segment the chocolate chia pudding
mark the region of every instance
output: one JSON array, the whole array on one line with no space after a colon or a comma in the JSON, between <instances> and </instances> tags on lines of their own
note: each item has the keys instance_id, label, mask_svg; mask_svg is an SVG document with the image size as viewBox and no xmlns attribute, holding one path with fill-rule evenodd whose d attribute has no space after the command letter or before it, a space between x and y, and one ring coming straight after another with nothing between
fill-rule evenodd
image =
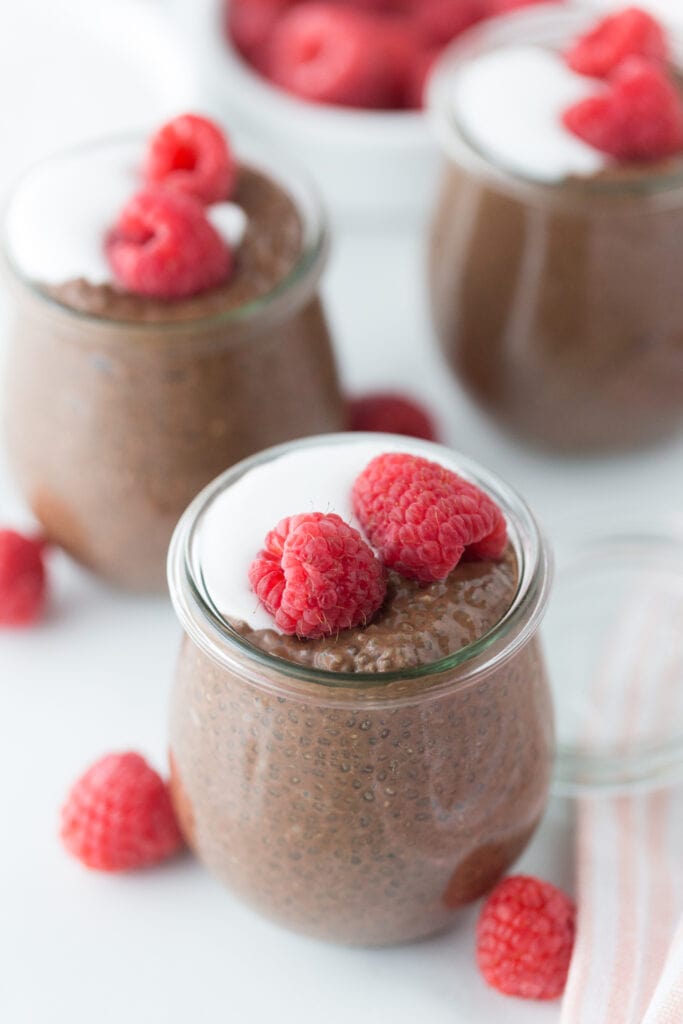
<instances>
[{"instance_id":1,"label":"chocolate chia pudding","mask_svg":"<svg viewBox=\"0 0 683 1024\"><path fill-rule=\"evenodd\" d=\"M247 306L270 292L291 273L299 261L304 244L302 220L294 200L271 178L254 167L241 166L238 171L237 183L232 201L247 214L246 230L237 250L235 270L226 284L217 286L197 296L171 302L154 299L125 292L111 284L94 285L84 279L70 280L55 286L45 285L45 291L63 305L91 316L100 316L113 320L160 323L202 319Z\"/></svg>"},{"instance_id":2,"label":"chocolate chia pudding","mask_svg":"<svg viewBox=\"0 0 683 1024\"><path fill-rule=\"evenodd\" d=\"M136 589L165 589L165 556L174 526L193 495L220 472L247 455L279 441L341 428L343 411L329 331L317 290L327 251L327 232L314 196L277 158L272 176L260 160L241 162L232 203L247 225L234 253L234 270L228 281L187 298L168 300L134 294L115 283L72 273L59 280L44 280L22 267L8 242L8 264L16 298L15 323L7 373L6 429L9 454L20 486L49 537L90 568L115 583ZM113 141L88 147L45 163L33 173L50 182L54 164L65 181L64 167L106 167L130 149L139 156L142 143ZM90 172L82 187L86 217L92 204Z\"/></svg>"},{"instance_id":3,"label":"chocolate chia pudding","mask_svg":"<svg viewBox=\"0 0 683 1024\"><path fill-rule=\"evenodd\" d=\"M171 766L175 804L188 841L205 864L246 902L288 927L324 939L353 944L379 945L416 939L450 926L463 906L485 893L517 858L540 821L547 799L553 743L552 708L537 631L547 595L548 566L545 548L527 507L501 484L443 448L388 436L368 442L368 435L343 435L283 446L237 467L201 494L179 523L168 566L172 596L186 633L179 658L171 711ZM219 504L244 475L288 457L317 450L333 465L353 449L358 464L382 450L412 451L454 468L487 490L505 511L511 541L501 561L462 561L445 581L421 587L392 573L385 603L372 623L325 639L301 640L261 626L258 615L248 624L224 607L234 583L224 569L224 589L207 561L216 549ZM283 462L283 470L295 475L300 463Z\"/></svg>"},{"instance_id":4,"label":"chocolate chia pudding","mask_svg":"<svg viewBox=\"0 0 683 1024\"><path fill-rule=\"evenodd\" d=\"M531 12L483 30L454 50L438 72L432 92L432 111L450 160L433 221L430 274L433 315L445 357L467 389L503 426L538 445L566 452L593 452L631 448L677 433L683 419L683 295L671 270L683 263L683 162L679 157L636 165L616 165L606 159L558 174L555 180L534 180L528 161L505 165L480 149L459 123L452 107L454 80L477 60L523 46L556 51L595 20L595 13L558 8L555 12ZM679 40L670 37L677 57L681 54ZM552 92L540 85L537 96Z\"/></svg>"}]
</instances>

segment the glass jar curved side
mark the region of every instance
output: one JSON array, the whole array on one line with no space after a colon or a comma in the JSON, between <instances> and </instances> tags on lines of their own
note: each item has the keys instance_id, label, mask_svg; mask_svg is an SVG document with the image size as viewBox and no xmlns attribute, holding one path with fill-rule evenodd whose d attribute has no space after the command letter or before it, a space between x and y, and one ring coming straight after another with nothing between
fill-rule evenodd
<instances>
[{"instance_id":1,"label":"glass jar curved side","mask_svg":"<svg viewBox=\"0 0 683 1024\"><path fill-rule=\"evenodd\" d=\"M503 503L520 568L520 586L507 617L487 637L451 657L415 670L371 675L308 670L255 649L222 627L201 591L192 556L194 530L208 504L245 471L291 448L287 444L237 466L198 497L179 524L169 555L169 580L174 604L185 630L172 697L170 743L174 799L188 840L205 864L244 900L288 927L334 941L375 946L413 939L448 927L458 909L485 892L519 855L541 819L550 783L553 743L551 699L537 633L548 594L550 570L546 546L526 506L488 475L488 489ZM409 447L434 457L438 447L400 439ZM348 434L296 444L349 443ZM473 478L478 470L463 460L463 471Z\"/></svg>"}]
</instances>

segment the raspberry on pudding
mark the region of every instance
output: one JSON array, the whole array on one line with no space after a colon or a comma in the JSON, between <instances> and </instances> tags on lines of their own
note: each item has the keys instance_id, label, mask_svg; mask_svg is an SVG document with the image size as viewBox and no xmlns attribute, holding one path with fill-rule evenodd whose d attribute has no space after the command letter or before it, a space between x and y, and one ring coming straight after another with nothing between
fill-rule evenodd
<instances>
[{"instance_id":1,"label":"raspberry on pudding","mask_svg":"<svg viewBox=\"0 0 683 1024\"><path fill-rule=\"evenodd\" d=\"M337 515L314 512L285 517L267 536L264 547L249 568L249 579L254 592L282 633L305 639L323 637L369 623L383 602L387 590L381 563L359 533Z\"/></svg>"},{"instance_id":2,"label":"raspberry on pudding","mask_svg":"<svg viewBox=\"0 0 683 1024\"><path fill-rule=\"evenodd\" d=\"M632 57L640 57L655 63L666 64L670 58L670 49L667 35L663 27L651 14L635 7L631 7L604 17L586 32L573 42L566 53L567 64L577 73L597 78L606 78L626 60Z\"/></svg>"},{"instance_id":3,"label":"raspberry on pudding","mask_svg":"<svg viewBox=\"0 0 683 1024\"><path fill-rule=\"evenodd\" d=\"M549 782L553 733L551 704L537 632L548 592L548 556L533 519L523 503L499 481L440 446L399 437L346 434L292 443L254 457L218 479L194 501L177 527L169 559L170 592L186 633L179 658L171 711L171 788L182 829L200 859L248 903L291 928L334 941L377 945L413 939L447 927L461 907L489 890L524 848L543 814Z\"/></svg>"},{"instance_id":4,"label":"raspberry on pudding","mask_svg":"<svg viewBox=\"0 0 683 1024\"><path fill-rule=\"evenodd\" d=\"M521 14L478 30L443 60L433 80L431 111L450 162L433 222L430 273L433 314L443 350L464 386L504 427L537 444L566 452L595 452L636 447L677 432L683 420L683 296L670 269L683 260L683 92L679 70L683 51L678 37L644 12L629 7L598 22L590 11L556 7Z\"/></svg>"},{"instance_id":5,"label":"raspberry on pudding","mask_svg":"<svg viewBox=\"0 0 683 1024\"><path fill-rule=\"evenodd\" d=\"M207 204L219 203L234 194L238 168L228 140L220 128L208 119L189 114L178 117L166 124L154 135L149 144L143 169L143 175L147 183L162 185L191 196Z\"/></svg>"},{"instance_id":6,"label":"raspberry on pudding","mask_svg":"<svg viewBox=\"0 0 683 1024\"><path fill-rule=\"evenodd\" d=\"M167 188L152 187L135 194L123 209L106 242L108 260L117 283L129 292L143 297L167 300L180 299L205 292L228 281L233 267L232 253L210 221L200 204L191 197Z\"/></svg>"},{"instance_id":7,"label":"raspberry on pudding","mask_svg":"<svg viewBox=\"0 0 683 1024\"><path fill-rule=\"evenodd\" d=\"M149 139L109 140L54 157L27 173L14 191L7 213L6 256L18 304L7 378L7 433L10 455L21 487L49 538L110 581L137 589L162 589L167 548L174 525L193 494L225 468L267 444L343 426L344 412L325 315L318 296L318 283L327 255L327 232L314 193L277 157L243 156L219 126L197 115L182 115L163 126Z\"/></svg>"}]
</instances>

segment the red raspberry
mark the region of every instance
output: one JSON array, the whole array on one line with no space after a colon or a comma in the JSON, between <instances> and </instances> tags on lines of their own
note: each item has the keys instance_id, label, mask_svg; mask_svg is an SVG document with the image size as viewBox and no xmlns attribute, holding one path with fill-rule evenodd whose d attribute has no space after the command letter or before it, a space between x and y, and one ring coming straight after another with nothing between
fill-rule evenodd
<instances>
[{"instance_id":1,"label":"red raspberry","mask_svg":"<svg viewBox=\"0 0 683 1024\"><path fill-rule=\"evenodd\" d=\"M38 619L44 608L46 593L46 578L43 554L45 545L42 540L28 538L10 529L2 529L0 533L0 626L7 626L11 627L29 625Z\"/></svg>"},{"instance_id":2,"label":"red raspberry","mask_svg":"<svg viewBox=\"0 0 683 1024\"><path fill-rule=\"evenodd\" d=\"M250 582L259 599L285 634L311 638L335 634L341 630L369 622L384 600L386 585L383 568L358 531L334 514L310 513L289 517L281 521L266 537L265 546L249 568Z\"/></svg>"},{"instance_id":3,"label":"red raspberry","mask_svg":"<svg viewBox=\"0 0 683 1024\"><path fill-rule=\"evenodd\" d=\"M352 495L354 510L371 544L377 549L387 566L407 577L426 583L445 579L460 561L466 548L488 542L496 553L502 553L500 540L502 513L491 499L475 486L444 467L419 456L407 454L383 454L372 460L355 481Z\"/></svg>"},{"instance_id":4,"label":"red raspberry","mask_svg":"<svg viewBox=\"0 0 683 1024\"><path fill-rule=\"evenodd\" d=\"M396 102L396 70L384 45L381 19L361 11L336 7L328 3L308 3L288 11L277 23L273 32L265 71L273 82L292 93L313 102L361 108L388 108Z\"/></svg>"},{"instance_id":5,"label":"red raspberry","mask_svg":"<svg viewBox=\"0 0 683 1024\"><path fill-rule=\"evenodd\" d=\"M480 971L489 985L506 994L531 999L548 1000L558 998L564 991L574 943L576 910L573 902L560 890L549 883L527 876L514 876L503 880L491 893L482 910L477 927L477 958Z\"/></svg>"},{"instance_id":6,"label":"red raspberry","mask_svg":"<svg viewBox=\"0 0 683 1024\"><path fill-rule=\"evenodd\" d=\"M410 4L418 31L429 46L444 46L484 17L482 0L412 0Z\"/></svg>"},{"instance_id":7,"label":"red raspberry","mask_svg":"<svg viewBox=\"0 0 683 1024\"><path fill-rule=\"evenodd\" d=\"M231 251L206 217L204 209L197 201L189 196L157 186L140 192L127 203L107 241L107 253L113 273L123 287L136 294L161 299L176 299L196 294L226 281L231 271L233 260Z\"/></svg>"},{"instance_id":8,"label":"red raspberry","mask_svg":"<svg viewBox=\"0 0 683 1024\"><path fill-rule=\"evenodd\" d=\"M263 67L271 34L276 21L286 9L292 5L293 0L227 0L226 23L228 37L246 60L260 70Z\"/></svg>"},{"instance_id":9,"label":"red raspberry","mask_svg":"<svg viewBox=\"0 0 683 1024\"><path fill-rule=\"evenodd\" d=\"M639 56L664 63L668 60L669 48L667 37L661 24L650 14L636 7L631 7L603 18L591 31L579 38L566 55L567 62L574 71L584 75L596 77L607 77L626 59L632 56Z\"/></svg>"},{"instance_id":10,"label":"red raspberry","mask_svg":"<svg viewBox=\"0 0 683 1024\"><path fill-rule=\"evenodd\" d=\"M428 413L414 401L401 395L388 392L369 394L349 401L348 406L349 427L350 431L364 431L400 434L430 440L436 440L436 431L432 420Z\"/></svg>"},{"instance_id":11,"label":"red raspberry","mask_svg":"<svg viewBox=\"0 0 683 1024\"><path fill-rule=\"evenodd\" d=\"M637 56L626 60L612 75L609 86L603 94L578 102L564 112L563 121L567 128L590 145L621 161L638 160L654 160L675 154L683 149L683 103L676 87L661 68Z\"/></svg>"},{"instance_id":12,"label":"red raspberry","mask_svg":"<svg viewBox=\"0 0 683 1024\"><path fill-rule=\"evenodd\" d=\"M150 184L160 184L189 195L206 204L227 200L234 190L237 174L237 165L224 134L214 122L194 114L187 114L175 118L159 129L149 142L143 173L146 182Z\"/></svg>"},{"instance_id":13,"label":"red raspberry","mask_svg":"<svg viewBox=\"0 0 683 1024\"><path fill-rule=\"evenodd\" d=\"M67 849L87 867L103 871L122 871L151 865L169 857L181 847L182 839L173 811L167 785L138 753L108 754L91 766L72 787L61 815L61 837Z\"/></svg>"}]
</instances>

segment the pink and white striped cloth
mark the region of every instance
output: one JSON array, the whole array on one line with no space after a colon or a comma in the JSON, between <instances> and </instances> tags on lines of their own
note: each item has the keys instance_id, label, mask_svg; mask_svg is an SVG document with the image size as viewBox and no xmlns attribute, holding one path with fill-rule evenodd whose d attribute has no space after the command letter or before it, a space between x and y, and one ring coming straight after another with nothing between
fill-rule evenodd
<instances>
[{"instance_id":1,"label":"pink and white striped cloth","mask_svg":"<svg viewBox=\"0 0 683 1024\"><path fill-rule=\"evenodd\" d=\"M683 786L651 792L581 798L578 806L577 939L561 1013L561 1024L683 1024ZM596 680L595 698L597 711L587 728L591 747L600 742L626 745L638 737L671 734L671 722L683 722L683 594L647 588L625 608Z\"/></svg>"}]
</instances>

